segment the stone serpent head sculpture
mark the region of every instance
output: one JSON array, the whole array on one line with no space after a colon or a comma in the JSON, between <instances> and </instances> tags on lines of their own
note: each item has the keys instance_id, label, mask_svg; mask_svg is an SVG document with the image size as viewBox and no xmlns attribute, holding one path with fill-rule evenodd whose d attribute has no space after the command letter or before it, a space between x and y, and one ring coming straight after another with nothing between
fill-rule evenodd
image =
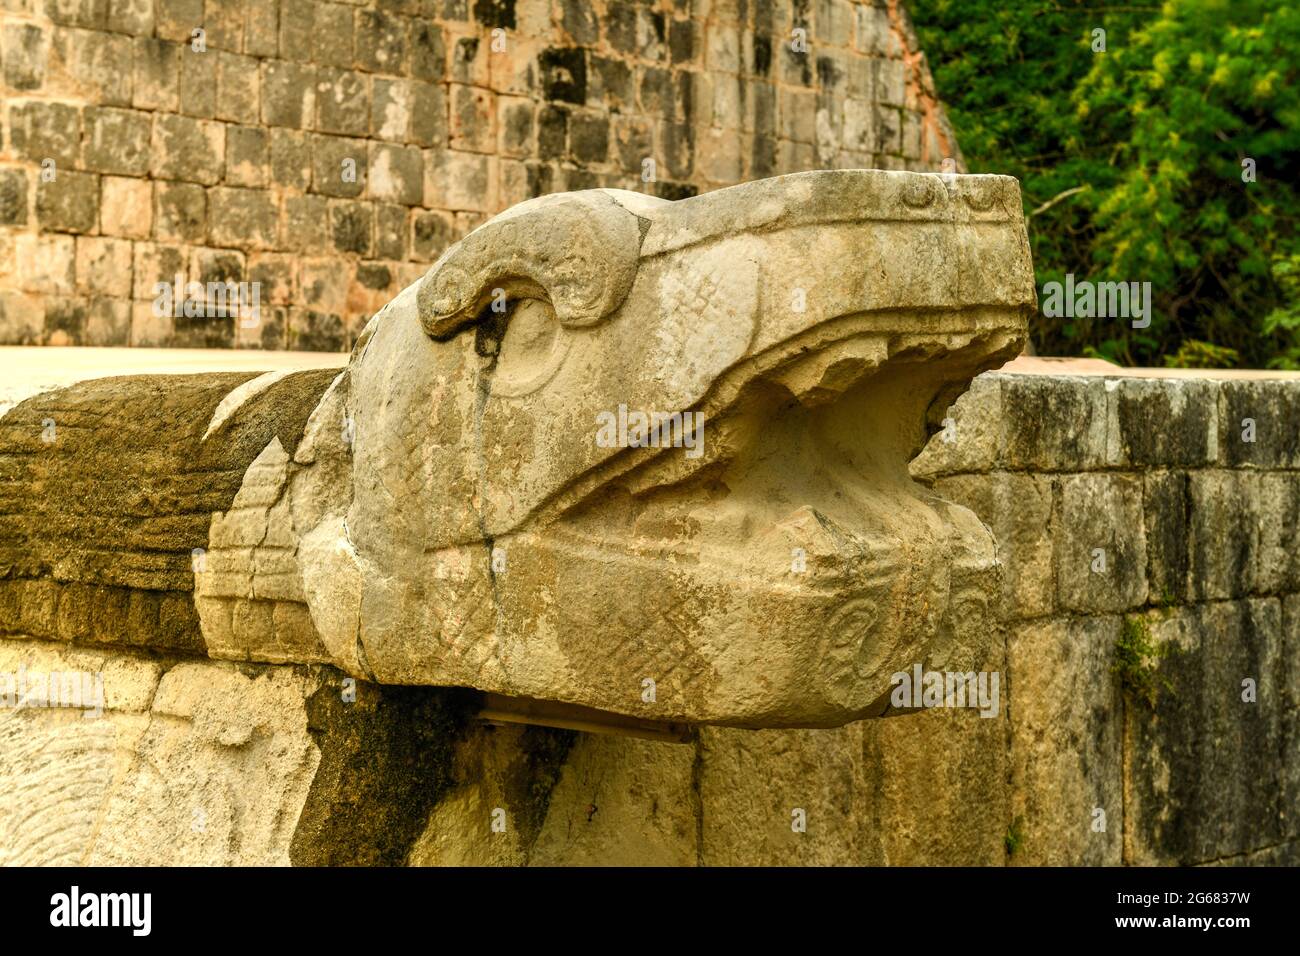
<instances>
[{"instance_id":1,"label":"stone serpent head sculpture","mask_svg":"<svg viewBox=\"0 0 1300 956\"><path fill-rule=\"evenodd\" d=\"M1012 178L830 170L755 182L674 203L613 189L553 195L522 203L476 229L370 320L345 368L318 402L293 450L274 437L249 469L230 509L213 516L206 569L196 576L195 595L208 653L238 659L328 661L356 676L383 682L464 686L656 720L755 726L832 726L885 710L892 672L957 659L987 635L996 567L992 537L969 510L944 502L908 478L908 464L969 378L1019 352L1035 297L1018 187Z\"/></svg>"}]
</instances>

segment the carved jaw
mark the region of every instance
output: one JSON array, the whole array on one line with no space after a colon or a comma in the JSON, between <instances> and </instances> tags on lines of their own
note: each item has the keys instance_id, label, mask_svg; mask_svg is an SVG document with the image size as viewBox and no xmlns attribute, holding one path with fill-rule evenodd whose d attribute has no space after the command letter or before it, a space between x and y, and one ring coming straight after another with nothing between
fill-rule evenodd
<instances>
[{"instance_id":1,"label":"carved jaw","mask_svg":"<svg viewBox=\"0 0 1300 956\"><path fill-rule=\"evenodd\" d=\"M966 658L986 635L981 616L995 573L991 536L968 511L942 502L909 480L906 465L926 440L931 404L942 408L974 375L1019 351L1034 293L1017 188L1010 179L850 171L785 176L672 204L609 190L528 202L476 230L372 320L348 367L312 417L288 482L304 597L327 657L360 675L398 683L460 684L509 695L562 701L643 718L756 726L828 726L880 712L894 670ZM703 414L703 447L609 447L596 433L621 407L628 412Z\"/></svg>"},{"instance_id":2,"label":"carved jaw","mask_svg":"<svg viewBox=\"0 0 1300 956\"><path fill-rule=\"evenodd\" d=\"M925 442L927 409L969 355L948 362L946 374L928 373L919 359L887 358L887 343L871 335L833 341L802 363L837 355L858 374L839 371L838 391L824 376L810 392L791 391L800 361L753 379L706 425L706 454L691 462L681 449L669 449L599 487L550 526L497 540L516 562L498 582L511 631L523 640L549 630L570 655L580 653L592 632L637 651L645 677L655 680L660 708L665 697L725 702L734 712L709 715L718 722L750 726L830 726L883 712L891 674L922 662L927 668L979 669L991 638L988 602L997 585L993 538L972 513L938 498L909 478L906 465ZM586 664L601 686L619 686L627 660L594 656ZM856 362L877 345L879 364ZM736 700L751 709L735 715Z\"/></svg>"}]
</instances>

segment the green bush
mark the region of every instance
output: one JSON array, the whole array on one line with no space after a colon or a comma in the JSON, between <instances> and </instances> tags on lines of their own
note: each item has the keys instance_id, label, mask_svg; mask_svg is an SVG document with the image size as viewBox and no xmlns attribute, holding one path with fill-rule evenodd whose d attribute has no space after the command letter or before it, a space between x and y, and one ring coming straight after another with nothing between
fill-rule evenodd
<instances>
[{"instance_id":1,"label":"green bush","mask_svg":"<svg viewBox=\"0 0 1300 956\"><path fill-rule=\"evenodd\" d=\"M1070 0L911 0L909 8L971 172L1007 172L1021 179L1039 287L1070 274L1095 281L1150 281L1154 300L1151 327L1136 330L1122 318L1039 318L1030 332L1040 353L1096 355L1126 364L1300 367L1300 230L1297 201L1300 184L1300 6L1277 0L1171 0L1161 6L1103 7ZM1253 160L1256 182L1243 182L1243 162ZM1105 52L1094 51L1096 29L1105 29Z\"/></svg>"}]
</instances>

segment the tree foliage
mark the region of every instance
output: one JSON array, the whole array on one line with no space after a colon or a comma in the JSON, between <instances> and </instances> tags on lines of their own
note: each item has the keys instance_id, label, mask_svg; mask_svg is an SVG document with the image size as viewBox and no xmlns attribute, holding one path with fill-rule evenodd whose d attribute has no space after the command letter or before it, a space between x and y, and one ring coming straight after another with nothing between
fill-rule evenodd
<instances>
[{"instance_id":1,"label":"tree foliage","mask_svg":"<svg viewBox=\"0 0 1300 956\"><path fill-rule=\"evenodd\" d=\"M1124 318L1039 318L1031 333L1040 353L1097 355L1128 364L1217 365L1300 367L1300 225L1296 222L1300 183L1300 6L1280 0L1171 0L1159 6L1127 6L1055 0L910 0L910 10L971 172L1006 172L1020 177L1039 286L1073 273L1077 280L1151 282L1154 304L1151 326L1136 330Z\"/></svg>"}]
</instances>

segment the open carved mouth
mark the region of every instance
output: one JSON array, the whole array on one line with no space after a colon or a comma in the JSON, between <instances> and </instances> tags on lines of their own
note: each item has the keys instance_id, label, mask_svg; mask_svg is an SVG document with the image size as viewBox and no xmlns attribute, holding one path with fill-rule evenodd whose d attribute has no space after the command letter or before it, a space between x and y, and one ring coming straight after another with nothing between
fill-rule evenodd
<instances>
[{"instance_id":1,"label":"open carved mouth","mask_svg":"<svg viewBox=\"0 0 1300 956\"><path fill-rule=\"evenodd\" d=\"M954 508L911 480L906 467L928 438L927 415L961 374L971 375L993 343L968 332L951 334L940 358L913 344L910 355L890 355L890 335L853 328L874 323L866 318L841 324L842 338L829 338L817 348L789 343L744 369L723 391L731 400L705 420L697 457L680 447L628 448L635 465L616 459L608 465L611 476L542 530L523 528L523 537L590 582L625 576L649 586L663 604L679 603L683 628L704 610L692 604L700 594L729 605L739 625L726 646L716 646L713 662L738 657L735 646L750 647L749 659L735 665L742 680L759 679L778 654L765 658L766 630L787 648L800 645L801 702L819 698L828 717L813 720L790 713L753 714L737 722L834 723L882 712L891 674L916 662L937 666L966 659L986 636L987 587L994 573L991 540L978 522L953 521ZM694 675L697 681L713 680L715 694L727 696L718 668L709 664ZM970 323L954 315L935 319L958 326ZM696 631L690 640L707 643L707 636ZM592 595L577 603L602 603Z\"/></svg>"}]
</instances>

